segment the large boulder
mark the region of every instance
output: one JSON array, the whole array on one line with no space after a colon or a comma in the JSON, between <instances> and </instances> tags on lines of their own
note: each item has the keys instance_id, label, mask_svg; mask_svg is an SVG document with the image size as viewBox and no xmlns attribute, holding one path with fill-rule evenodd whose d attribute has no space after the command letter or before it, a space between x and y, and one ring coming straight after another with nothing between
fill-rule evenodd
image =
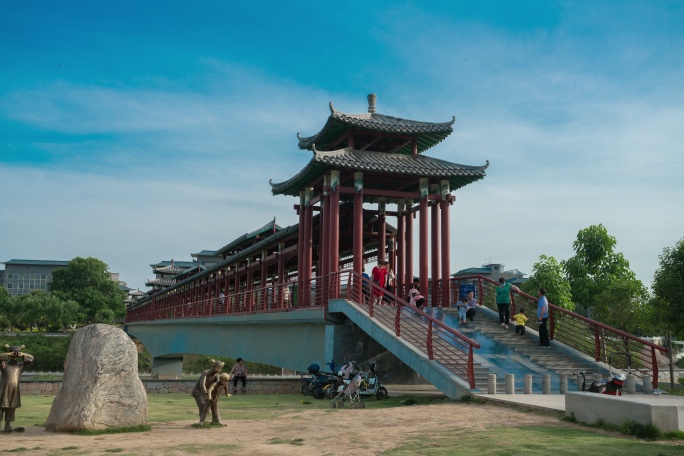
<instances>
[{"instance_id":1,"label":"large boulder","mask_svg":"<svg viewBox=\"0 0 684 456\"><path fill-rule=\"evenodd\" d=\"M143 385L138 375L137 362L137 351L134 343L122 330L110 325L94 324L78 330L72 339L64 366L63 384L54 401L46 423L46 429L52 431L69 431L102 429L146 424L147 414L147 396Z\"/></svg>"}]
</instances>

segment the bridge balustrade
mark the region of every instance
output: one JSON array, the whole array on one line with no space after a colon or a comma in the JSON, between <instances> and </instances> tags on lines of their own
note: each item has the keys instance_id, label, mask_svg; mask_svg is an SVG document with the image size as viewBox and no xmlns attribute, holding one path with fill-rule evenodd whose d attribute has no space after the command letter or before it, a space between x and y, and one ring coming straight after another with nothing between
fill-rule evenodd
<instances>
[{"instance_id":1,"label":"bridge balustrade","mask_svg":"<svg viewBox=\"0 0 684 456\"><path fill-rule=\"evenodd\" d=\"M392 293L352 271L340 271L329 275L327 281L328 299L346 299L357 304L373 319L392 329L397 338L402 338L426 353L429 359L437 361L454 374L468 381L470 388L475 388L475 382L473 366L473 348L480 348L479 344Z\"/></svg>"},{"instance_id":2,"label":"bridge balustrade","mask_svg":"<svg viewBox=\"0 0 684 456\"><path fill-rule=\"evenodd\" d=\"M640 378L645 374L652 375L653 387L657 389L659 371L656 352L667 353L666 348L573 312L549 303L549 339L561 342L591 357L597 362L607 362L611 353L626 352L631 355L631 366L635 376ZM464 277L452 278L452 293L459 290L461 284L471 284L475 286L475 294L479 304L497 311L496 300L496 289L498 282L482 276L470 276ZM512 291L511 316L521 308L525 309L528 319L526 326L538 331L537 314L537 298L523 292ZM617 369L627 370L628 359L623 356L616 356L612 361L612 366Z\"/></svg>"}]
</instances>

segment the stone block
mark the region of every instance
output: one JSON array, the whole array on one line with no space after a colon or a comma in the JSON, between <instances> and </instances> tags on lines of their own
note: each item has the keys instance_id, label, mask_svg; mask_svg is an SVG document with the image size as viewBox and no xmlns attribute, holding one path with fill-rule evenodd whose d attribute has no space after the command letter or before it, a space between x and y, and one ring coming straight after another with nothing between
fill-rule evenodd
<instances>
[{"instance_id":1,"label":"stone block","mask_svg":"<svg viewBox=\"0 0 684 456\"><path fill-rule=\"evenodd\" d=\"M565 412L567 416L573 415L579 421L587 423L594 423L600 419L618 426L628 419L644 425L652 424L664 432L684 431L684 400L676 397L645 395L614 396L583 392L568 392L565 396Z\"/></svg>"}]
</instances>

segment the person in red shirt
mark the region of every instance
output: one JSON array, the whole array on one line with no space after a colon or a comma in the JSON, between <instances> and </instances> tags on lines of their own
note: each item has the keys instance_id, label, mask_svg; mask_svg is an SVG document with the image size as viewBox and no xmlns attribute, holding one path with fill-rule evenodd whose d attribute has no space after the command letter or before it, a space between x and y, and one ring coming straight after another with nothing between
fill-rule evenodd
<instances>
[{"instance_id":1,"label":"person in red shirt","mask_svg":"<svg viewBox=\"0 0 684 456\"><path fill-rule=\"evenodd\" d=\"M377 266L373 268L372 273L372 278L374 285L372 289L372 294L373 300L376 304L380 304L382 302L382 298L387 281L387 270L386 261L381 259L378 262Z\"/></svg>"}]
</instances>

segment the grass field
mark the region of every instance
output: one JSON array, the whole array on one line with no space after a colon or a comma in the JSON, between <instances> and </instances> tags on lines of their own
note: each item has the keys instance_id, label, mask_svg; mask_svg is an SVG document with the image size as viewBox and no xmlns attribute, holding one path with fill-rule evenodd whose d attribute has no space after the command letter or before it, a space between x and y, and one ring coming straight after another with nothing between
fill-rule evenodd
<instances>
[{"instance_id":1,"label":"grass field","mask_svg":"<svg viewBox=\"0 0 684 456\"><path fill-rule=\"evenodd\" d=\"M403 442L400 447L382 453L390 455L517 455L579 455L586 456L604 454L624 456L673 455L684 455L684 447L663 441L654 443L603 432L592 428L569 425L561 421L562 414L545 412L547 426L523 427L519 426L501 427L487 427L483 430L472 431L465 428L447 431L442 430L437 426L432 426L423 434ZM329 408L329 402L296 395L238 395L229 399L221 397L222 413L227 420L272 420L283 415L299 411L316 409L326 414L339 412ZM149 395L149 412L148 419L154 433L155 423L197 419L197 411L193 398L186 394ZM55 396L26 396L22 397L22 406L17 412L17 426L43 426ZM416 404L441 406L452 402L445 399L419 398L403 396L381 401L371 399L366 401L367 409L396 408L406 408ZM468 416L454 416L453 424L463 420L467 421ZM204 445L195 443L196 450L201 453ZM272 444L284 444L275 435ZM479 407L479 404L472 404L468 407ZM209 445L203 450L212 450ZM401 411L410 415L410 411ZM412 426L409 420L406 426Z\"/></svg>"}]
</instances>

